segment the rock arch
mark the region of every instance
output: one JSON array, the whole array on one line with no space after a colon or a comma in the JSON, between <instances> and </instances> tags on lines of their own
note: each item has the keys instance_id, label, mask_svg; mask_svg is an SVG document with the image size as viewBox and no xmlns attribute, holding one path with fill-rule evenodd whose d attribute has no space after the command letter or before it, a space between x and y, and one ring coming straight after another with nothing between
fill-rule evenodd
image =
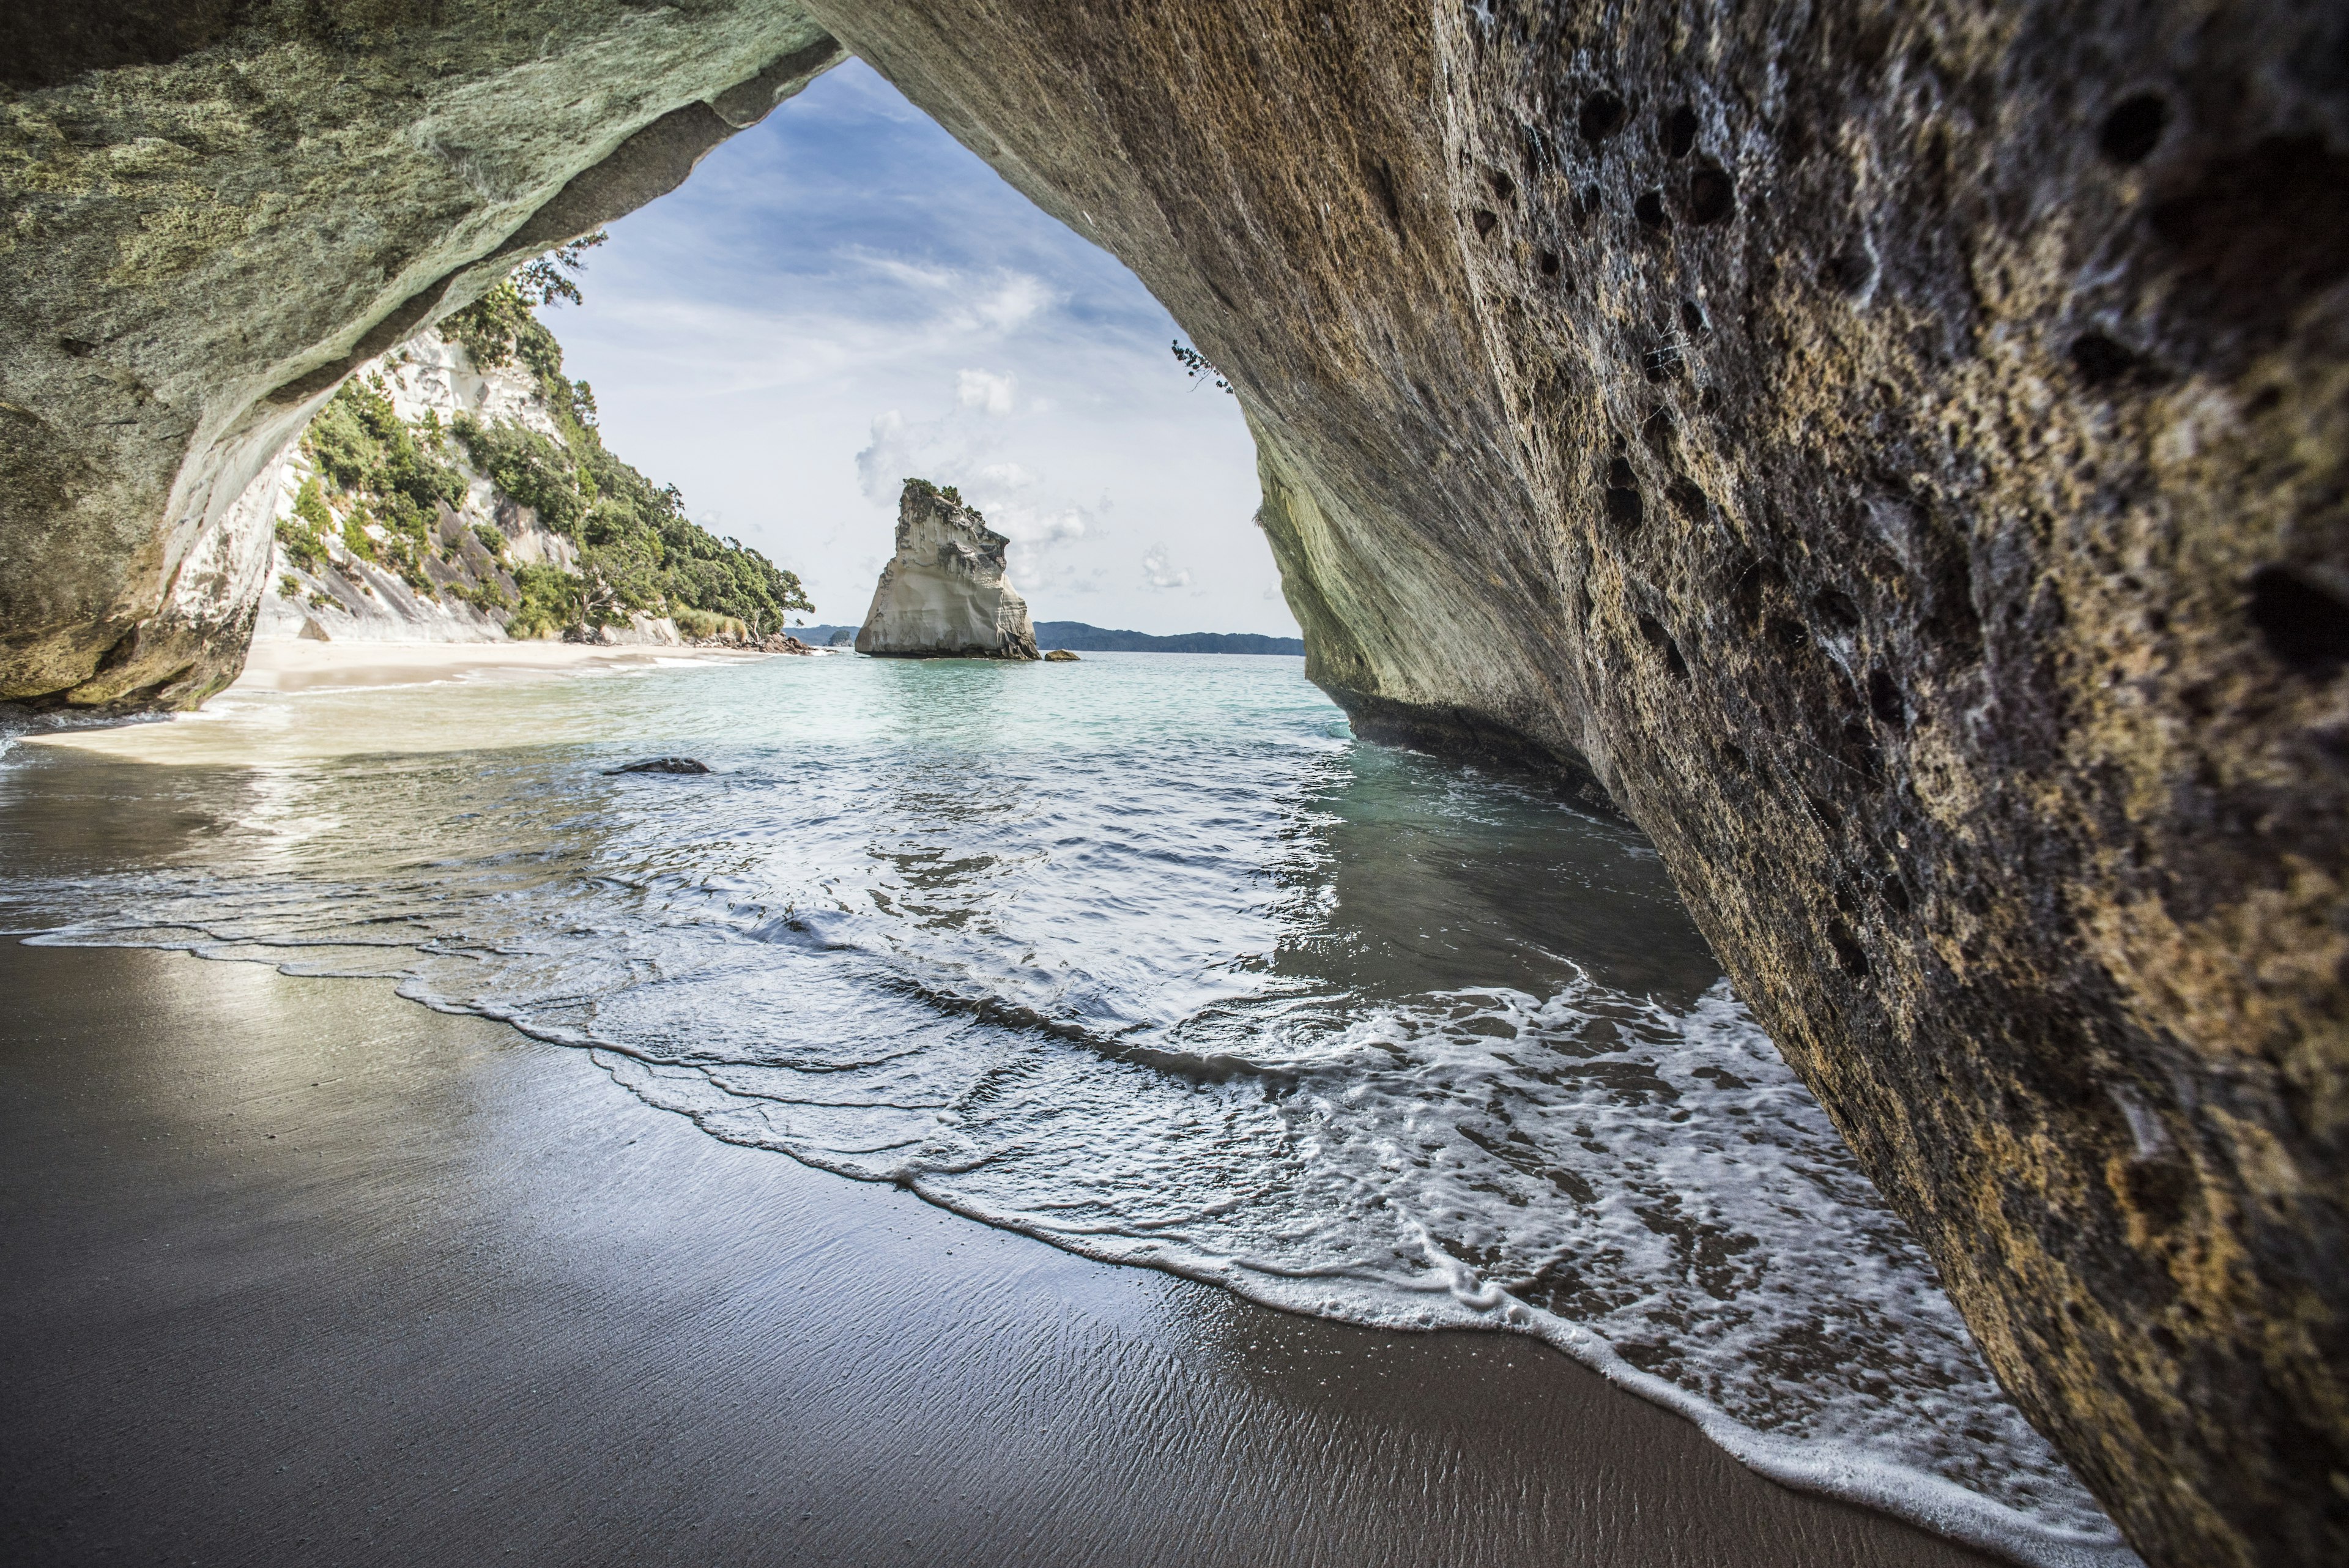
<instances>
[{"instance_id":1,"label":"rock arch","mask_svg":"<svg viewBox=\"0 0 2349 1568\"><path fill-rule=\"evenodd\" d=\"M1108 8L1040 0L709 0L673 8L543 0L192 5L24 4L8 16L0 335L0 691L22 700L154 705L193 701L235 671L243 633L235 501L348 364L471 297L505 261L642 202L849 47L1033 198L1131 265L1237 388L1258 441L1270 536L1319 680L1372 732L1508 753L1609 795L1649 831L1736 982L1933 1255L2002 1380L2157 1563L2330 1563L2349 1555L2349 701L2340 627L2349 617L2349 37L2337 7L2288 0L2165 4L1475 5L1260 0Z\"/></svg>"}]
</instances>

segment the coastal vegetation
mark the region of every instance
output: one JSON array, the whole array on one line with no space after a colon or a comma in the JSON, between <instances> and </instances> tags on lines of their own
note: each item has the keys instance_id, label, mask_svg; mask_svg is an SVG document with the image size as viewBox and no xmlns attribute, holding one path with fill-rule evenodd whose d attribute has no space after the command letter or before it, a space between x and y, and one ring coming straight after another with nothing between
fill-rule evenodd
<instances>
[{"instance_id":1,"label":"coastal vegetation","mask_svg":"<svg viewBox=\"0 0 2349 1568\"><path fill-rule=\"evenodd\" d=\"M552 332L533 313L522 284L511 277L443 326L444 335L462 346L479 369L518 363L536 378L538 393L561 437L560 441L521 424L458 416L450 431L473 466L514 502L533 509L541 524L578 545L582 568L574 583L557 585L539 572L525 584L516 621L534 628L566 616L565 625L624 625L629 612L723 618L762 636L781 630L789 613L813 609L799 576L735 539L720 539L689 519L675 485L658 485L609 451L601 440L592 388L564 377L562 351Z\"/></svg>"},{"instance_id":2,"label":"coastal vegetation","mask_svg":"<svg viewBox=\"0 0 2349 1568\"><path fill-rule=\"evenodd\" d=\"M676 486L657 484L603 444L592 388L565 377L561 347L533 307L579 294L564 275L591 239L529 264L440 326L441 337L462 348L475 370L525 378L555 434L517 421L458 412L445 424L434 408L403 420L382 367L347 380L314 419L300 445L311 469L275 530L285 565L314 576L336 567L353 589L371 595L359 562L391 571L421 598L465 604L500 619L512 638L544 638L630 624L632 615L669 616L687 636L750 639L780 632L791 613L813 608L798 576L736 540L719 538L689 519ZM515 560L506 534L493 523L460 519L475 475L569 545L566 564ZM288 573L281 596L301 597L303 583Z\"/></svg>"}]
</instances>

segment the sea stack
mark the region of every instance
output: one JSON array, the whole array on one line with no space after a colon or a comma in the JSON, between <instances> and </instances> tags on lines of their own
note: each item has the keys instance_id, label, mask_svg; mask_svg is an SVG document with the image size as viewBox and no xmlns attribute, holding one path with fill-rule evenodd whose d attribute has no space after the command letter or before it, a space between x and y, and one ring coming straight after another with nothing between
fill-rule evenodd
<instances>
[{"instance_id":1,"label":"sea stack","mask_svg":"<svg viewBox=\"0 0 2349 1568\"><path fill-rule=\"evenodd\" d=\"M858 653L886 657L1037 659L1039 653L1027 605L1007 579L1007 537L989 529L978 513L962 503L957 491L908 478L901 494L895 556L883 569L871 607L854 644Z\"/></svg>"}]
</instances>

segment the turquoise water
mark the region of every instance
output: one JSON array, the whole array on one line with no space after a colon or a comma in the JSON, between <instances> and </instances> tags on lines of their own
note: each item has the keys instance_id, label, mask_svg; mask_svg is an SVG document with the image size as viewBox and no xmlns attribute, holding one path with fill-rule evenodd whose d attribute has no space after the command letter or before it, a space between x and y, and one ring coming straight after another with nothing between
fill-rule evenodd
<instances>
[{"instance_id":1,"label":"turquoise water","mask_svg":"<svg viewBox=\"0 0 2349 1568\"><path fill-rule=\"evenodd\" d=\"M1641 838L1510 782L1359 742L1291 659L1097 654L1076 665L877 661L841 656L286 695L234 691L195 718L10 749L0 761L0 919L54 941L167 945L310 973L391 975L419 1002L487 1014L592 1052L622 1085L728 1139L914 1190L946 1208L1102 1259L1167 1268L1283 1307L1396 1329L1477 1327L1532 1334L1700 1422L1765 1474L1875 1504L2030 1562L2129 1562L2095 1505L1998 1392L1930 1270L1726 983ZM665 753L701 758L709 776L610 775L602 770Z\"/></svg>"}]
</instances>

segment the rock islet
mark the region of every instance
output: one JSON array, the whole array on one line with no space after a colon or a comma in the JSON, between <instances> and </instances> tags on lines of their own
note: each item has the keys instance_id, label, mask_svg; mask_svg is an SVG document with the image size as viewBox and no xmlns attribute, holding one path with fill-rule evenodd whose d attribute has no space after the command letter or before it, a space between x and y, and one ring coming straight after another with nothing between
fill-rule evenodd
<instances>
[{"instance_id":1,"label":"rock islet","mask_svg":"<svg viewBox=\"0 0 2349 1568\"><path fill-rule=\"evenodd\" d=\"M981 514L963 502L957 491L909 478L901 492L895 555L883 569L870 609L854 641L855 651L871 656L906 658L978 658L1032 660L1040 659L1027 603L1008 580L1008 538L988 527Z\"/></svg>"}]
</instances>

